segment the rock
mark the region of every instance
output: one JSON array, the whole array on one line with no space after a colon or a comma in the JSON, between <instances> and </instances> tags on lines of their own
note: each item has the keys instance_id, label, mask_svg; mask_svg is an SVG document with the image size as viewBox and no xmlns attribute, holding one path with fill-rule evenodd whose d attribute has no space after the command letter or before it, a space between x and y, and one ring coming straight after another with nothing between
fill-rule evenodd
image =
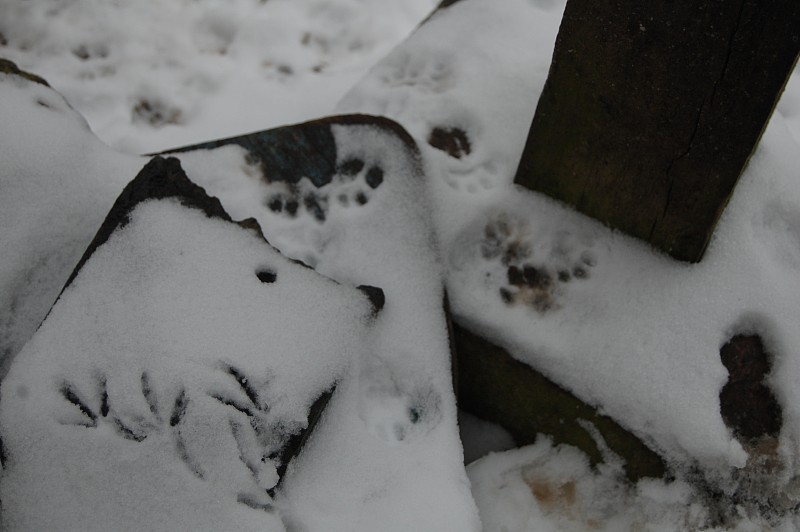
<instances>
[{"instance_id":1,"label":"rock","mask_svg":"<svg viewBox=\"0 0 800 532\"><path fill-rule=\"evenodd\" d=\"M90 244L65 284L65 288L69 286L96 249L106 242L113 232L124 227L129 221L129 215L139 203L151 199L176 198L182 205L203 211L209 217L215 217L230 222L231 218L225 211L217 198L209 197L202 188L191 182L183 171L178 160L174 158L164 158L156 156L142 168L138 176L125 187ZM253 227L259 226L255 220L247 220L243 222Z\"/></svg>"},{"instance_id":2,"label":"rock","mask_svg":"<svg viewBox=\"0 0 800 532\"><path fill-rule=\"evenodd\" d=\"M358 289L336 283L284 257L261 238L254 222L234 224L219 202L187 178L177 159L154 157L121 194L39 330L14 361L0 391L0 436L3 442L3 526L9 530L109 530L129 528L132 522L144 529L202 529L285 530L272 498L291 462L305 444L339 381L366 345L367 332L379 309ZM48 512L41 512L40 500L48 500ZM380 297L378 288L370 288L373 299Z\"/></svg>"},{"instance_id":3,"label":"rock","mask_svg":"<svg viewBox=\"0 0 800 532\"><path fill-rule=\"evenodd\" d=\"M15 75L26 79L30 81L50 87L46 80L37 75L19 69L17 65L11 61L0 57L0 73Z\"/></svg>"},{"instance_id":4,"label":"rock","mask_svg":"<svg viewBox=\"0 0 800 532\"><path fill-rule=\"evenodd\" d=\"M436 245L428 183L416 144L400 125L388 119L365 115L345 115L172 150L192 180L215 192L232 217L256 216L270 242L287 254L342 282L358 284L380 315L374 317L377 327L367 353L340 383L311 439L289 469L281 488L282 499L291 502L293 528L308 530L381 530L390 522L393 528L462 532L480 530L480 522L469 491L458 434L445 313L443 309L442 263ZM318 464L325 464L326 475L318 474ZM434 482L437 497L431 498L429 488ZM380 293L369 286L381 286Z\"/></svg>"}]
</instances>

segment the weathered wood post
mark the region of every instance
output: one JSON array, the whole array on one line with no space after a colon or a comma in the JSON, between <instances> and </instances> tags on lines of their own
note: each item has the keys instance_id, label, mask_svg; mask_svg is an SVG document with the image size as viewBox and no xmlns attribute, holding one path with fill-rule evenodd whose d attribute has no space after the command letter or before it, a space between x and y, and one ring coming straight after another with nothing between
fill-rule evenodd
<instances>
[{"instance_id":1,"label":"weathered wood post","mask_svg":"<svg viewBox=\"0 0 800 532\"><path fill-rule=\"evenodd\" d=\"M558 199L603 222L645 240L680 260L700 261L716 223L764 129L800 51L800 3L796 0L650 0L568 0L555 48L549 76L542 93L515 179L516 183ZM459 402L463 409L508 428L520 444L529 443L540 433L582 449L593 462L600 460L597 447L585 430L588 422L625 462L629 479L663 475L666 467L656 454L635 436L493 344L456 325L454 334L458 363ZM443 0L439 10L455 2Z\"/></svg>"},{"instance_id":2,"label":"weathered wood post","mask_svg":"<svg viewBox=\"0 0 800 532\"><path fill-rule=\"evenodd\" d=\"M708 0L686 1L662 0L568 0L548 78L539 101L516 178L517 183L574 206L577 210L648 242L680 260L699 261L737 181L755 147L800 51L800 3L796 0Z\"/></svg>"}]
</instances>

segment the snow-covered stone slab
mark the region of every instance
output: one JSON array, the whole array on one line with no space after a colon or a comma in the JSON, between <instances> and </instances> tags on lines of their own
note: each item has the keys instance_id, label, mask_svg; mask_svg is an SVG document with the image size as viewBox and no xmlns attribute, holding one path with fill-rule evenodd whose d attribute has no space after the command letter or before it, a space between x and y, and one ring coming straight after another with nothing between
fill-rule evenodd
<instances>
[{"instance_id":1,"label":"snow-covered stone slab","mask_svg":"<svg viewBox=\"0 0 800 532\"><path fill-rule=\"evenodd\" d=\"M319 426L298 460L289 469L283 489L293 525L306 530L478 530L480 526L462 463L463 455L458 435L446 321L443 309L443 272L437 248L428 187L414 142L396 123L382 118L359 115L336 117L181 149L175 153L190 177L214 193L234 217L255 216L270 242L284 253L313 266L318 272L342 282L380 286L385 294L385 306L376 321L372 350L360 358L355 373L340 383Z\"/></svg>"},{"instance_id":2,"label":"snow-covered stone slab","mask_svg":"<svg viewBox=\"0 0 800 532\"><path fill-rule=\"evenodd\" d=\"M377 312L365 293L334 282L280 255L264 241L257 229L247 229L232 223L218 202L186 179L177 160L156 158L125 188L44 324L16 359L1 388L0 431L4 445L4 468L2 476L3 527L10 530L284 530L271 496L292 453L297 451L338 380L343 379L367 345L367 328Z\"/></svg>"},{"instance_id":3,"label":"snow-covered stone slab","mask_svg":"<svg viewBox=\"0 0 800 532\"><path fill-rule=\"evenodd\" d=\"M289 158L288 170L267 157L256 158L236 142L178 154L191 178L220 199L226 210L238 219L257 218L271 242L286 255L312 265L320 272L346 284L382 286L385 296L369 291L374 306L386 305L374 325L369 352L354 357L327 410L339 412L340 417L324 418L302 457L287 473L274 501L296 526L307 526L309 530L398 529L476 530L480 527L462 461L462 451L458 436L443 297L441 263L431 222L430 196L414 144L400 126L386 119L360 116L324 120L267 134ZM3 206L3 247L19 252L2 256L3 341L9 361L42 321L129 175L135 174L145 160L112 152L95 139L82 120L55 91L15 76L4 76L0 88L14 105L12 116L19 129L3 128ZM100 381L96 379L76 391L61 390L55 397L82 416L81 406ZM297 151L307 131L315 129L328 142ZM323 181L312 181L311 162L325 168ZM102 406L85 404L90 414L102 419ZM330 475L305 464L324 463ZM141 371L131 386L141 392ZM237 379L220 369L221 379ZM19 499L4 499L6 509ZM315 150L321 155L306 157Z\"/></svg>"}]
</instances>

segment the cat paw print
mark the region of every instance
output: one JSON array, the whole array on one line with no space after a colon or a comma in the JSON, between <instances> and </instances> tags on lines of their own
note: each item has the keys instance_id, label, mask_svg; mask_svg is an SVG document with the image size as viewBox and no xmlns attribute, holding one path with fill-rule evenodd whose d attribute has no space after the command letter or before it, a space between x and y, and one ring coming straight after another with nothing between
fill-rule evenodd
<instances>
[{"instance_id":1,"label":"cat paw print","mask_svg":"<svg viewBox=\"0 0 800 532\"><path fill-rule=\"evenodd\" d=\"M446 183L454 190L462 190L468 193L473 194L492 189L498 184L501 172L495 161L488 159L475 151L474 136L469 127L446 125L435 125L430 130L427 140L429 146L444 153L448 156L444 163L445 172L444 177Z\"/></svg>"},{"instance_id":2,"label":"cat paw print","mask_svg":"<svg viewBox=\"0 0 800 532\"><path fill-rule=\"evenodd\" d=\"M480 243L480 252L482 257L489 261L499 260L505 266L523 261L531 256L532 248L526 224L520 220L515 220L504 214L501 214L488 222L484 228L483 237Z\"/></svg>"},{"instance_id":3,"label":"cat paw print","mask_svg":"<svg viewBox=\"0 0 800 532\"><path fill-rule=\"evenodd\" d=\"M402 378L398 372L392 371L383 363L372 363L360 376L359 416L371 434L391 445L396 445L410 442L420 434L424 433L437 423L440 417L440 396L431 385L424 384L410 377Z\"/></svg>"},{"instance_id":4,"label":"cat paw print","mask_svg":"<svg viewBox=\"0 0 800 532\"><path fill-rule=\"evenodd\" d=\"M331 192L335 197L338 205L345 209L355 206L356 207L367 205L372 198L372 194L380 187L384 180L384 170L378 165L368 165L361 159L354 156L343 161L337 168L337 175L333 182L335 190Z\"/></svg>"},{"instance_id":5,"label":"cat paw print","mask_svg":"<svg viewBox=\"0 0 800 532\"><path fill-rule=\"evenodd\" d=\"M428 54L416 55L404 54L393 61L386 61L382 67L383 71L378 78L388 87L393 89L406 88L427 93L441 93L446 91L454 85L455 75L452 67L453 61L439 54Z\"/></svg>"},{"instance_id":6,"label":"cat paw print","mask_svg":"<svg viewBox=\"0 0 800 532\"><path fill-rule=\"evenodd\" d=\"M588 280L597 262L596 254L590 249L591 244L566 231L559 231L554 233L540 232L533 237L524 221L514 221L506 215L500 215L486 224L480 246L481 257L490 262L499 262L506 271L498 293L503 302L511 306L519 304L543 313L559 308L559 301L570 283L578 283Z\"/></svg>"},{"instance_id":7,"label":"cat paw print","mask_svg":"<svg viewBox=\"0 0 800 532\"><path fill-rule=\"evenodd\" d=\"M353 157L345 160L337 166L336 171L330 182L319 188L304 180L288 184L275 184L271 186L272 190L265 196L264 204L272 212L290 219L299 219L304 218L313 220L319 224L323 224L329 216L333 204L344 209L365 206L370 202L374 193L384 181L384 170L379 164L367 165L362 159Z\"/></svg>"},{"instance_id":8,"label":"cat paw print","mask_svg":"<svg viewBox=\"0 0 800 532\"><path fill-rule=\"evenodd\" d=\"M458 127L436 126L432 128L428 137L428 144L432 147L444 152L453 158L460 159L469 155L472 151L471 143L467 134L462 128Z\"/></svg>"}]
</instances>

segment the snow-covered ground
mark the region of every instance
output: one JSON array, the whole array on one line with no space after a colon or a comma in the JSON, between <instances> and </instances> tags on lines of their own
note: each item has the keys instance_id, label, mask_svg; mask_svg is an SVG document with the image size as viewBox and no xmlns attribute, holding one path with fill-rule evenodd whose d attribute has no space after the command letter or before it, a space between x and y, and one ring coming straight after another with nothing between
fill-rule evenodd
<instances>
[{"instance_id":1,"label":"snow-covered ground","mask_svg":"<svg viewBox=\"0 0 800 532\"><path fill-rule=\"evenodd\" d=\"M3 0L0 4L1 55L45 77L87 119L96 135L111 146L131 153L146 153L329 115L335 105L369 67L405 37L433 9L436 0L193 0L120 2L100 0L61 1L57 0L25 1Z\"/></svg>"},{"instance_id":2,"label":"snow-covered ground","mask_svg":"<svg viewBox=\"0 0 800 532\"><path fill-rule=\"evenodd\" d=\"M439 13L392 51L435 6L430 0L268 0L137 2L7 0L0 3L0 55L46 78L88 122L94 134L121 154L98 143L60 97L48 89L0 76L0 186L2 347L15 354L36 329L119 192L147 160L130 156L339 113L384 115L401 123L419 144L427 182L419 189L381 185L361 210L334 205L323 225L307 216L289 220L266 208L264 199L276 189L255 180L243 152L233 147L179 156L189 176L218 198L234 219L256 217L272 245L346 285L372 284L384 288L388 306L374 329L373 354L353 356L336 367L356 377L344 381L328 419L287 485L287 522L299 530L395 529L405 523L434 523L449 511L455 531L475 526L472 503L464 488L468 476L485 531L589 530L798 529L800 520L792 509L800 502L800 333L797 323L800 295L800 77L795 73L700 265L677 264L639 243L511 183L548 66L564 2L559 0L465 0ZM490 455L462 470L452 391L448 383L438 282L444 278L456 320L478 330L583 399L619 420L666 457L678 479L625 486L615 457L594 471L579 452L542 440L529 447ZM719 410L719 391L728 378L718 350L736 332L758 332L775 359L769 381L783 409L783 427L775 457L780 465L752 488L742 487L736 472L749 467L747 452L724 425ZM526 250L519 262L552 273L571 272L548 289L546 306L521 296L511 305L498 295L507 285L507 268L490 249L513 244ZM59 306L12 370L14 390L2 390L21 401L31 391L23 379L68 346L51 332L69 321ZM463 415L466 456L511 445L503 432ZM376 136L344 130L335 134L340 149L396 168ZM428 144L436 128L463 131L469 147L458 159ZM121 362L88 355L75 383ZM748 491L757 504L725 509L725 496ZM702 498L697 473L724 494L720 502ZM425 404L423 423L401 419L409 404ZM367 168L352 183L332 182L325 193L354 192ZM0 428L8 432L19 420L4 404ZM341 477L360 488L343 494L333 488ZM345 437L360 429L372 436L355 446ZM96 335L102 323L78 324ZM58 366L47 369L62 379L69 371ZM61 307L86 296L78 289ZM23 485L12 475L8 490ZM199 238L223 229L208 227Z\"/></svg>"}]
</instances>

